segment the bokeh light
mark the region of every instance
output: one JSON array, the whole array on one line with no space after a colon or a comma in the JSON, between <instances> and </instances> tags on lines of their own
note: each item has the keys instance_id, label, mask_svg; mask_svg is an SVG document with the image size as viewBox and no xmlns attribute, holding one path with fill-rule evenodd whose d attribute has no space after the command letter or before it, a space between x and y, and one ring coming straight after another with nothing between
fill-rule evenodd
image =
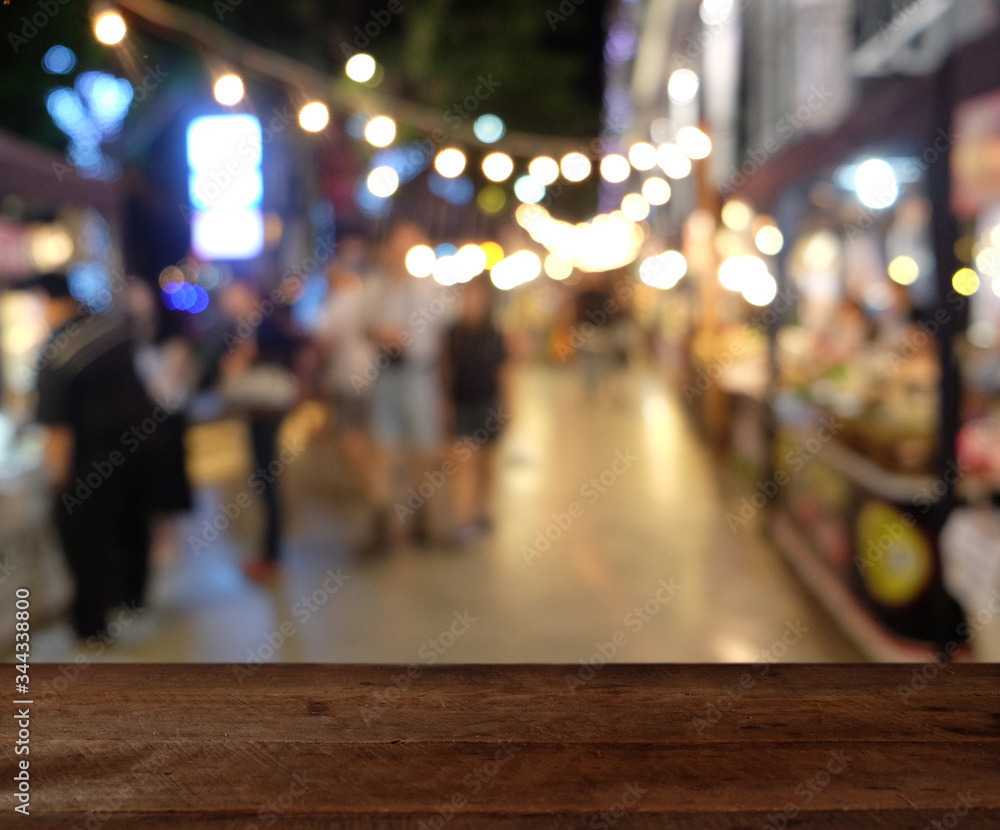
<instances>
[{"instance_id":1,"label":"bokeh light","mask_svg":"<svg viewBox=\"0 0 1000 830\"><path fill-rule=\"evenodd\" d=\"M435 252L428 245L417 245L409 250L405 258L405 264L408 272L415 277L424 278L431 275L436 259Z\"/></svg>"},{"instance_id":2,"label":"bokeh light","mask_svg":"<svg viewBox=\"0 0 1000 830\"><path fill-rule=\"evenodd\" d=\"M723 207L721 211L721 217L724 225L732 230L740 232L747 230L753 220L754 213L751 207L744 202L737 200L730 200Z\"/></svg>"},{"instance_id":3,"label":"bokeh light","mask_svg":"<svg viewBox=\"0 0 1000 830\"><path fill-rule=\"evenodd\" d=\"M666 143L657 147L657 164L669 178L682 179L691 174L692 166L690 158L675 144Z\"/></svg>"},{"instance_id":4,"label":"bokeh light","mask_svg":"<svg viewBox=\"0 0 1000 830\"><path fill-rule=\"evenodd\" d=\"M621 206L622 213L630 220L634 222L638 222L642 221L648 217L650 210L650 204L643 196L639 194L632 193L625 196L622 201Z\"/></svg>"},{"instance_id":5,"label":"bokeh light","mask_svg":"<svg viewBox=\"0 0 1000 830\"><path fill-rule=\"evenodd\" d=\"M560 167L563 177L572 182L579 182L585 180L590 174L592 167L590 160L585 156L578 152L572 152L565 155L560 162Z\"/></svg>"},{"instance_id":6,"label":"bokeh light","mask_svg":"<svg viewBox=\"0 0 1000 830\"><path fill-rule=\"evenodd\" d=\"M50 74L68 74L76 65L77 59L73 51L64 46L57 45L50 48L43 57L42 62L43 69Z\"/></svg>"},{"instance_id":7,"label":"bokeh light","mask_svg":"<svg viewBox=\"0 0 1000 830\"><path fill-rule=\"evenodd\" d=\"M116 12L109 11L98 16L95 21L94 28L95 35L100 42L110 46L120 43L124 38L126 33L126 26L122 17Z\"/></svg>"},{"instance_id":8,"label":"bokeh light","mask_svg":"<svg viewBox=\"0 0 1000 830\"><path fill-rule=\"evenodd\" d=\"M571 276L573 269L572 264L552 254L548 254L544 261L544 269L546 274L551 278L558 281L564 280Z\"/></svg>"},{"instance_id":9,"label":"bokeh light","mask_svg":"<svg viewBox=\"0 0 1000 830\"><path fill-rule=\"evenodd\" d=\"M492 268L498 262L504 258L504 253L503 249L498 243L491 241L487 241L482 243L481 247L486 256L486 268Z\"/></svg>"},{"instance_id":10,"label":"bokeh light","mask_svg":"<svg viewBox=\"0 0 1000 830\"><path fill-rule=\"evenodd\" d=\"M386 198L395 193L399 185L399 180L398 175L392 167L386 166L381 166L373 169L369 174L366 180L366 184L370 192L374 195L381 198Z\"/></svg>"},{"instance_id":11,"label":"bokeh light","mask_svg":"<svg viewBox=\"0 0 1000 830\"><path fill-rule=\"evenodd\" d=\"M492 181L497 182L501 182L507 179L512 174L514 167L513 161L510 156L504 153L496 152L488 155L483 159L482 168L485 176Z\"/></svg>"},{"instance_id":12,"label":"bokeh light","mask_svg":"<svg viewBox=\"0 0 1000 830\"><path fill-rule=\"evenodd\" d=\"M364 53L359 53L352 56L347 62L345 66L345 72L350 79L359 83L365 83L372 79L376 71L376 60L371 56Z\"/></svg>"},{"instance_id":13,"label":"bokeh light","mask_svg":"<svg viewBox=\"0 0 1000 830\"><path fill-rule=\"evenodd\" d=\"M687 272L688 266L685 258L679 251L667 251L659 255L647 258L640 266L639 273L641 281L651 287L667 290L674 287Z\"/></svg>"},{"instance_id":14,"label":"bokeh light","mask_svg":"<svg viewBox=\"0 0 1000 830\"><path fill-rule=\"evenodd\" d=\"M326 105L321 102L314 101L307 104L300 110L299 117L299 123L302 128L309 132L318 132L323 130L329 122L329 111Z\"/></svg>"},{"instance_id":15,"label":"bokeh light","mask_svg":"<svg viewBox=\"0 0 1000 830\"><path fill-rule=\"evenodd\" d=\"M977 292L980 286L980 279L976 272L969 268L963 268L956 272L952 279L952 285L955 291L964 296L972 296Z\"/></svg>"},{"instance_id":16,"label":"bokeh light","mask_svg":"<svg viewBox=\"0 0 1000 830\"><path fill-rule=\"evenodd\" d=\"M535 204L545 197L545 185L535 179L530 175L525 175L518 178L514 184L514 192L519 201L525 204Z\"/></svg>"},{"instance_id":17,"label":"bokeh light","mask_svg":"<svg viewBox=\"0 0 1000 830\"><path fill-rule=\"evenodd\" d=\"M664 179L657 177L651 177L644 182L642 188L642 195L650 205L664 205L669 201L672 192L669 183Z\"/></svg>"},{"instance_id":18,"label":"bokeh light","mask_svg":"<svg viewBox=\"0 0 1000 830\"><path fill-rule=\"evenodd\" d=\"M244 96L244 86L241 78L237 75L231 73L221 76L216 82L214 88L214 96L217 102L225 106L232 106L240 102Z\"/></svg>"},{"instance_id":19,"label":"bokeh light","mask_svg":"<svg viewBox=\"0 0 1000 830\"><path fill-rule=\"evenodd\" d=\"M646 142L638 142L630 147L628 158L632 167L640 171L647 171L656 166L657 158L656 149L653 145Z\"/></svg>"},{"instance_id":20,"label":"bokeh light","mask_svg":"<svg viewBox=\"0 0 1000 830\"><path fill-rule=\"evenodd\" d=\"M765 225L757 231L755 238L755 244L759 251L764 254L770 256L775 256L780 253L784 245L784 237L780 230L774 225Z\"/></svg>"},{"instance_id":21,"label":"bokeh light","mask_svg":"<svg viewBox=\"0 0 1000 830\"><path fill-rule=\"evenodd\" d=\"M873 209L885 209L894 204L898 196L898 183L892 167L885 161L881 159L869 159L858 166L854 179L854 185L859 199L864 206Z\"/></svg>"},{"instance_id":22,"label":"bokeh light","mask_svg":"<svg viewBox=\"0 0 1000 830\"><path fill-rule=\"evenodd\" d=\"M488 185L480 190L477 194L476 198L477 204L482 211L487 214L492 215L499 213L506 206L507 196L503 189L497 185Z\"/></svg>"},{"instance_id":23,"label":"bokeh light","mask_svg":"<svg viewBox=\"0 0 1000 830\"><path fill-rule=\"evenodd\" d=\"M609 183L621 183L628 179L631 173L631 166L628 160L624 156L617 154L611 154L606 156L601 160L600 167L601 176Z\"/></svg>"},{"instance_id":24,"label":"bokeh light","mask_svg":"<svg viewBox=\"0 0 1000 830\"><path fill-rule=\"evenodd\" d=\"M920 272L919 264L911 257L905 255L901 255L893 259L888 266L888 275L895 282L901 285L908 286L915 282L919 276Z\"/></svg>"},{"instance_id":25,"label":"bokeh light","mask_svg":"<svg viewBox=\"0 0 1000 830\"><path fill-rule=\"evenodd\" d=\"M699 90L700 82L696 73L689 69L678 69L672 73L668 81L668 95L671 101L678 104L685 104L693 101Z\"/></svg>"},{"instance_id":26,"label":"bokeh light","mask_svg":"<svg viewBox=\"0 0 1000 830\"><path fill-rule=\"evenodd\" d=\"M692 159L698 160L706 158L710 155L712 147L710 138L701 130L692 126L682 127L678 132L676 143L683 153Z\"/></svg>"},{"instance_id":27,"label":"bokeh light","mask_svg":"<svg viewBox=\"0 0 1000 830\"><path fill-rule=\"evenodd\" d=\"M436 157L434 163L435 168L440 175L446 178L454 178L460 175L465 168L466 162L466 157L460 150L453 148L448 148L439 152Z\"/></svg>"},{"instance_id":28,"label":"bokeh light","mask_svg":"<svg viewBox=\"0 0 1000 830\"><path fill-rule=\"evenodd\" d=\"M489 144L496 143L504 134L506 129L503 120L494 114L484 114L476 119L473 125L473 131L477 139L484 143Z\"/></svg>"},{"instance_id":29,"label":"bokeh light","mask_svg":"<svg viewBox=\"0 0 1000 830\"><path fill-rule=\"evenodd\" d=\"M364 135L367 142L376 147L385 147L391 144L395 138L396 132L396 125L392 118L385 116L377 116L369 120L364 129Z\"/></svg>"},{"instance_id":30,"label":"bokeh light","mask_svg":"<svg viewBox=\"0 0 1000 830\"><path fill-rule=\"evenodd\" d=\"M549 185L556 181L559 175L559 164L552 158L545 156L534 158L528 165L528 171L530 175L538 181L545 185Z\"/></svg>"}]
</instances>

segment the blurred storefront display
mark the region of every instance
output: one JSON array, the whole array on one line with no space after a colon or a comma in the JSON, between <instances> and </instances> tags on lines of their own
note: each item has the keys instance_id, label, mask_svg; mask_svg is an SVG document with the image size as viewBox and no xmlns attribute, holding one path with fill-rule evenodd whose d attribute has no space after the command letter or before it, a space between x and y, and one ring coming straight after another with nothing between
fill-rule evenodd
<instances>
[{"instance_id":1,"label":"blurred storefront display","mask_svg":"<svg viewBox=\"0 0 1000 830\"><path fill-rule=\"evenodd\" d=\"M1000 304L991 273L1000 257L997 204L998 108L996 95L967 99L1000 83L995 71L979 72L997 35L960 49L933 75L869 83L854 109L834 131L806 138L759 168L736 197L774 214L785 244L781 257L771 262L780 287L771 307L784 306L777 325L759 327L769 332L771 386L761 430L769 436L768 464L755 499L768 507L768 530L789 560L861 646L877 659L911 659L948 643L975 647L972 620L996 588L998 550L989 542L995 489L994 438L1000 431L997 408ZM960 419L954 391L962 385ZM759 509L751 498L745 512Z\"/></svg>"}]
</instances>

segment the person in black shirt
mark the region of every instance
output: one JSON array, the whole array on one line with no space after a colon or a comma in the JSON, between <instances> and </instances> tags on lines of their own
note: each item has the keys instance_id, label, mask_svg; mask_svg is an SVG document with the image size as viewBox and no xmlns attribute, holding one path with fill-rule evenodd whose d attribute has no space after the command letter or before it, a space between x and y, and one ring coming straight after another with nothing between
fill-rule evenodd
<instances>
[{"instance_id":1,"label":"person in black shirt","mask_svg":"<svg viewBox=\"0 0 1000 830\"><path fill-rule=\"evenodd\" d=\"M479 276L467 284L463 293L460 319L446 332L444 353L446 394L452 430L457 439L453 447L456 482L454 500L455 519L454 540L460 544L471 542L482 532L489 529L491 522L487 511L493 472L494 448L502 428L510 420L506 405L506 372L507 350L501 333L492 322L491 289Z\"/></svg>"},{"instance_id":2,"label":"person in black shirt","mask_svg":"<svg viewBox=\"0 0 1000 830\"><path fill-rule=\"evenodd\" d=\"M61 275L47 274L35 280L45 299L47 317L53 332L45 351L46 359L38 373L36 421L47 427L46 464L55 497L54 518L75 587L71 608L71 623L79 638L105 637L106 609L121 602L134 611L144 604L150 540L150 482L155 472L149 437L155 433L164 415L149 399L133 365L133 352L126 325L108 315L96 316L82 313Z\"/></svg>"}]
</instances>

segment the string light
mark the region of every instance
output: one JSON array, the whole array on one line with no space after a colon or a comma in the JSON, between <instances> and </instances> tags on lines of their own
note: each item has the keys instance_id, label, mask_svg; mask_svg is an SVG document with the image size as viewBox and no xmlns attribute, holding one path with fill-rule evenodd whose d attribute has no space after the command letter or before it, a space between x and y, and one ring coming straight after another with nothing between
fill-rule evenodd
<instances>
[{"instance_id":1,"label":"string light","mask_svg":"<svg viewBox=\"0 0 1000 830\"><path fill-rule=\"evenodd\" d=\"M495 182L501 182L505 180L512 174L514 167L511 157L504 153L496 152L488 155L483 159L482 166L483 171L487 178Z\"/></svg>"},{"instance_id":2,"label":"string light","mask_svg":"<svg viewBox=\"0 0 1000 830\"><path fill-rule=\"evenodd\" d=\"M366 124L364 132L365 138L370 144L376 147L386 147L392 143L396 134L396 125L392 118L385 116L378 116L373 118Z\"/></svg>"},{"instance_id":3,"label":"string light","mask_svg":"<svg viewBox=\"0 0 1000 830\"><path fill-rule=\"evenodd\" d=\"M565 155L560 162L560 167L563 177L572 182L579 182L585 180L590 174L592 167L590 160L585 156L578 152L572 152Z\"/></svg>"},{"instance_id":4,"label":"string light","mask_svg":"<svg viewBox=\"0 0 1000 830\"><path fill-rule=\"evenodd\" d=\"M559 164L552 158L545 156L534 158L528 165L528 173L535 179L545 185L552 184L558 178L559 172Z\"/></svg>"},{"instance_id":5,"label":"string light","mask_svg":"<svg viewBox=\"0 0 1000 830\"><path fill-rule=\"evenodd\" d=\"M305 130L311 132L318 132L323 130L329 122L329 111L326 105L318 101L314 101L307 104L300 110L299 117L300 126Z\"/></svg>"},{"instance_id":6,"label":"string light","mask_svg":"<svg viewBox=\"0 0 1000 830\"><path fill-rule=\"evenodd\" d=\"M95 35L100 42L109 45L116 45L124 39L126 32L126 26L124 20L118 13L109 11L98 16L94 23Z\"/></svg>"},{"instance_id":7,"label":"string light","mask_svg":"<svg viewBox=\"0 0 1000 830\"><path fill-rule=\"evenodd\" d=\"M222 76L216 82L214 89L214 96L219 103L225 106L232 106L240 102L244 95L244 86L240 77L231 73Z\"/></svg>"},{"instance_id":8,"label":"string light","mask_svg":"<svg viewBox=\"0 0 1000 830\"><path fill-rule=\"evenodd\" d=\"M466 162L466 157L460 150L453 148L448 148L439 152L435 159L434 164L435 168L440 175L446 178L455 178L461 174L465 168Z\"/></svg>"},{"instance_id":9,"label":"string light","mask_svg":"<svg viewBox=\"0 0 1000 830\"><path fill-rule=\"evenodd\" d=\"M631 167L628 160L623 156L616 154L611 154L603 158L600 165L601 176L610 183L621 183L628 179L631 172Z\"/></svg>"},{"instance_id":10,"label":"string light","mask_svg":"<svg viewBox=\"0 0 1000 830\"><path fill-rule=\"evenodd\" d=\"M376 63L374 58L367 54L363 53L358 53L351 57L345 65L345 72L350 79L359 83L364 83L372 79L376 71Z\"/></svg>"}]
</instances>

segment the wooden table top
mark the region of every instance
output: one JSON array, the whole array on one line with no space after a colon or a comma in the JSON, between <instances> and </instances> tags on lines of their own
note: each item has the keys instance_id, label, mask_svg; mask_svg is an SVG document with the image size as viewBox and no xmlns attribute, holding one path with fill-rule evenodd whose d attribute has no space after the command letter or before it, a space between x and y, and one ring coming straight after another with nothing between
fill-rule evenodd
<instances>
[{"instance_id":1,"label":"wooden table top","mask_svg":"<svg viewBox=\"0 0 1000 830\"><path fill-rule=\"evenodd\" d=\"M23 827L165 828L178 826L222 828L552 828L849 828L1000 827L1000 667L983 665L746 666L732 665L612 665L586 670L579 666L508 665L437 667L312 665L35 665L31 671L31 817ZM1 776L7 793L15 762L11 741L5 741ZM19 826L6 798L0 827Z\"/></svg>"}]
</instances>

